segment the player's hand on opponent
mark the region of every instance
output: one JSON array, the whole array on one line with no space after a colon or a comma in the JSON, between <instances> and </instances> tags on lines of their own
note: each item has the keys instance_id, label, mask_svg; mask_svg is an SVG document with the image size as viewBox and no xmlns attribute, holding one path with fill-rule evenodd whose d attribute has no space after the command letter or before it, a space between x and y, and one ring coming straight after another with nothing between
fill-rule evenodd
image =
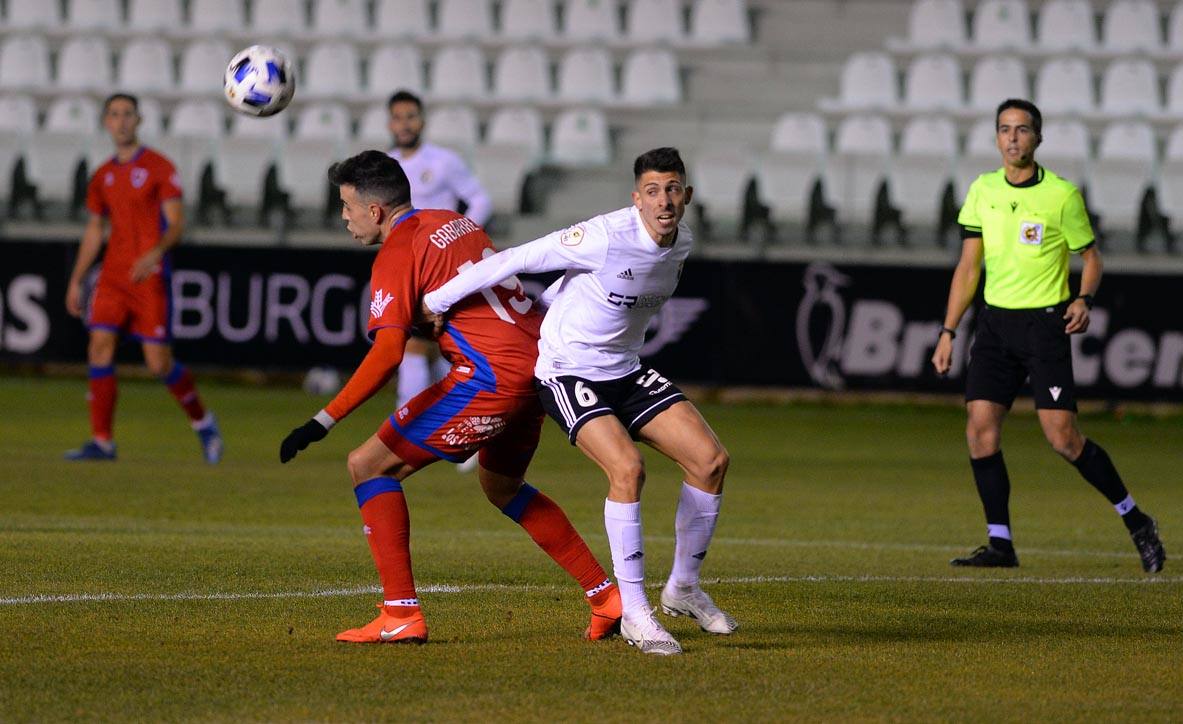
<instances>
[{"instance_id":1,"label":"player's hand on opponent","mask_svg":"<svg viewBox=\"0 0 1183 724\"><path fill-rule=\"evenodd\" d=\"M1090 311L1088 306L1084 300L1077 298L1067 308L1063 318L1067 323L1065 330L1066 334L1070 335L1087 331L1089 324Z\"/></svg>"},{"instance_id":2,"label":"player's hand on opponent","mask_svg":"<svg viewBox=\"0 0 1183 724\"><path fill-rule=\"evenodd\" d=\"M444 315L436 314L429 309L425 302L421 302L419 312L422 318L424 324L430 325L431 329L431 336L434 340L442 334L445 321Z\"/></svg>"},{"instance_id":3,"label":"player's hand on opponent","mask_svg":"<svg viewBox=\"0 0 1183 724\"><path fill-rule=\"evenodd\" d=\"M324 439L329 431L319 422L315 419L311 419L301 426L292 430L282 442L280 448L280 463L286 463L293 459L299 451L304 450L312 443Z\"/></svg>"},{"instance_id":4,"label":"player's hand on opponent","mask_svg":"<svg viewBox=\"0 0 1183 724\"><path fill-rule=\"evenodd\" d=\"M132 283L138 283L146 279L159 269L162 258L162 253L155 248L153 248L138 258L131 269L130 275Z\"/></svg>"},{"instance_id":5,"label":"player's hand on opponent","mask_svg":"<svg viewBox=\"0 0 1183 724\"><path fill-rule=\"evenodd\" d=\"M951 367L952 354L953 350L953 341L949 334L942 333L939 337L934 353L931 360L937 374L942 376L946 374Z\"/></svg>"},{"instance_id":6,"label":"player's hand on opponent","mask_svg":"<svg viewBox=\"0 0 1183 724\"><path fill-rule=\"evenodd\" d=\"M68 286L65 304L67 310L69 314L75 317L81 317L82 313L82 298L83 292L81 283L76 281L71 281Z\"/></svg>"}]
</instances>

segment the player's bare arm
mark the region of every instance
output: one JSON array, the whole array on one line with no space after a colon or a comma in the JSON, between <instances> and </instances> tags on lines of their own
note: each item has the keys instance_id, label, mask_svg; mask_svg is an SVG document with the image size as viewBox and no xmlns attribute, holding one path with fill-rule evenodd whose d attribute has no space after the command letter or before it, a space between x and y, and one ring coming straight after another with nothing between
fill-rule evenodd
<instances>
[{"instance_id":1,"label":"player's bare arm","mask_svg":"<svg viewBox=\"0 0 1183 724\"><path fill-rule=\"evenodd\" d=\"M947 373L951 366L954 332L966 310L972 302L977 290L980 280L983 250L983 243L981 237L972 237L964 239L961 256L953 274L946 311L937 345L931 360L937 373L943 375Z\"/></svg>"},{"instance_id":2,"label":"player's bare arm","mask_svg":"<svg viewBox=\"0 0 1183 724\"><path fill-rule=\"evenodd\" d=\"M162 204L162 211L167 222L167 228L157 245L143 254L133 265L130 273L132 281L136 283L143 281L160 269L161 262L167 252L179 244L183 232L184 220L183 202L178 198L167 199Z\"/></svg>"},{"instance_id":3,"label":"player's bare arm","mask_svg":"<svg viewBox=\"0 0 1183 724\"><path fill-rule=\"evenodd\" d=\"M1065 312L1064 318L1067 322L1065 330L1066 334L1077 334L1087 331L1090 319L1090 306L1091 300L1099 287L1103 269L1100 250L1094 244L1081 253L1083 267L1079 295L1070 303Z\"/></svg>"},{"instance_id":4,"label":"player's bare arm","mask_svg":"<svg viewBox=\"0 0 1183 724\"><path fill-rule=\"evenodd\" d=\"M82 282L85 276L97 258L103 243L105 227L105 220L103 216L91 213L89 217L83 235L76 261L68 283L67 294L65 303L67 310L72 316L80 317L82 313Z\"/></svg>"}]
</instances>

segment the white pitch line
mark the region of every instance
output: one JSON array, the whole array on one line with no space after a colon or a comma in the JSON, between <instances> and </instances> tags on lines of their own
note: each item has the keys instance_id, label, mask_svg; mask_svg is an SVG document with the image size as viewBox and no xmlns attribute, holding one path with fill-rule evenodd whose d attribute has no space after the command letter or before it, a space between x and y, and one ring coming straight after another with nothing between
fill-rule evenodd
<instances>
[{"instance_id":1,"label":"white pitch line","mask_svg":"<svg viewBox=\"0 0 1183 724\"><path fill-rule=\"evenodd\" d=\"M706 579L707 584L740 585L778 583L926 583L1064 585L1166 585L1183 583L1183 577L1069 577L1065 578L1019 577L879 576L867 575L804 575L800 576L759 576ZM45 594L0 598L0 605L9 606L54 603L151 601L215 601L328 598L380 593L382 588L374 586L361 587L269 592L258 591L202 593L196 592L164 593L113 593ZM569 587L546 584L430 584L416 587L419 593L449 594L488 591L518 592L536 590L558 590ZM662 583L652 583L647 587L658 588Z\"/></svg>"}]
</instances>

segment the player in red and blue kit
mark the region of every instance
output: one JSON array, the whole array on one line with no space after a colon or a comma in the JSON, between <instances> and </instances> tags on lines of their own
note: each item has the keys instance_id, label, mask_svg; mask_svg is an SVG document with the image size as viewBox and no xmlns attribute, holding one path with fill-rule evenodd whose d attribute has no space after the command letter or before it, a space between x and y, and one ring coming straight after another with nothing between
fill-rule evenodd
<instances>
[{"instance_id":1,"label":"player in red and blue kit","mask_svg":"<svg viewBox=\"0 0 1183 724\"><path fill-rule=\"evenodd\" d=\"M88 329L89 403L93 439L65 456L72 460L114 460L113 420L116 397L114 358L119 335L126 334L140 341L148 369L162 380L187 415L198 436L204 458L209 464L220 462L224 446L214 415L204 408L191 373L174 359L171 349L169 251L180 241L183 225L182 193L174 167L166 157L138 143L136 132L140 119L136 97L118 92L104 102L103 122L115 145L116 154L96 171L89 183L86 204L90 215L68 286L66 305L72 315L82 317L85 309ZM103 246L104 226L111 228L100 274L88 305L83 300L83 281Z\"/></svg>"},{"instance_id":2,"label":"player in red and blue kit","mask_svg":"<svg viewBox=\"0 0 1183 724\"><path fill-rule=\"evenodd\" d=\"M366 626L338 633L337 640L353 642L425 642L428 634L413 580L409 543L409 514L401 483L414 472L438 460L461 462L478 453L480 484L489 501L526 530L533 540L580 584L593 611L585 638L604 639L617 632L621 613L619 592L558 505L523 479L538 443L544 414L532 384L541 317L514 278L456 305L440 339L441 353L452 365L447 377L418 394L385 420L377 432L348 456L348 466L371 552L385 592L380 615ZM281 461L287 463L385 385L399 366L425 290L440 286L456 274L494 252L488 236L470 219L447 210L417 210L411 205L410 184L399 162L378 151L367 151L330 167L329 180L339 187L348 231L363 245L383 244L373 264L368 329L374 344L350 380L330 404L286 437L280 448Z\"/></svg>"}]
</instances>

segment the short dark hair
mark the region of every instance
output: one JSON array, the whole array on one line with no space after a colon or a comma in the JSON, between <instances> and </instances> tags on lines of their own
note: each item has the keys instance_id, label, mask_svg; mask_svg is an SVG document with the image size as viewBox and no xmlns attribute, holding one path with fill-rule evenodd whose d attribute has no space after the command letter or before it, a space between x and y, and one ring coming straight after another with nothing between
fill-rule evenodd
<instances>
[{"instance_id":1,"label":"short dark hair","mask_svg":"<svg viewBox=\"0 0 1183 724\"><path fill-rule=\"evenodd\" d=\"M411 190L409 181L399 162L382 151L374 150L367 150L329 167L327 174L330 182L337 186L348 185L355 187L359 195L373 199L386 206L395 208L411 202Z\"/></svg>"},{"instance_id":2,"label":"short dark hair","mask_svg":"<svg viewBox=\"0 0 1183 724\"><path fill-rule=\"evenodd\" d=\"M388 109L396 103L405 102L409 102L414 103L419 110L422 111L423 105L421 99L413 93L404 89L400 89L391 95L388 101Z\"/></svg>"},{"instance_id":3,"label":"short dark hair","mask_svg":"<svg viewBox=\"0 0 1183 724\"><path fill-rule=\"evenodd\" d=\"M661 147L646 152L637 157L634 163L634 179L638 181L644 173L649 171L668 172L678 173L684 179L686 175L685 166L678 150L672 147Z\"/></svg>"},{"instance_id":4,"label":"short dark hair","mask_svg":"<svg viewBox=\"0 0 1183 724\"><path fill-rule=\"evenodd\" d=\"M1010 98L1003 101L997 108L995 118L995 126L997 131L1000 116L1003 111L1013 108L1027 112L1031 118L1032 128L1035 133L1038 140L1042 140L1042 116L1040 111L1035 104L1025 99Z\"/></svg>"},{"instance_id":5,"label":"short dark hair","mask_svg":"<svg viewBox=\"0 0 1183 724\"><path fill-rule=\"evenodd\" d=\"M136 113L138 114L138 98L134 95L123 92L117 92L110 95L104 100L102 108L105 115L111 104L118 100L125 100L131 103Z\"/></svg>"}]
</instances>

